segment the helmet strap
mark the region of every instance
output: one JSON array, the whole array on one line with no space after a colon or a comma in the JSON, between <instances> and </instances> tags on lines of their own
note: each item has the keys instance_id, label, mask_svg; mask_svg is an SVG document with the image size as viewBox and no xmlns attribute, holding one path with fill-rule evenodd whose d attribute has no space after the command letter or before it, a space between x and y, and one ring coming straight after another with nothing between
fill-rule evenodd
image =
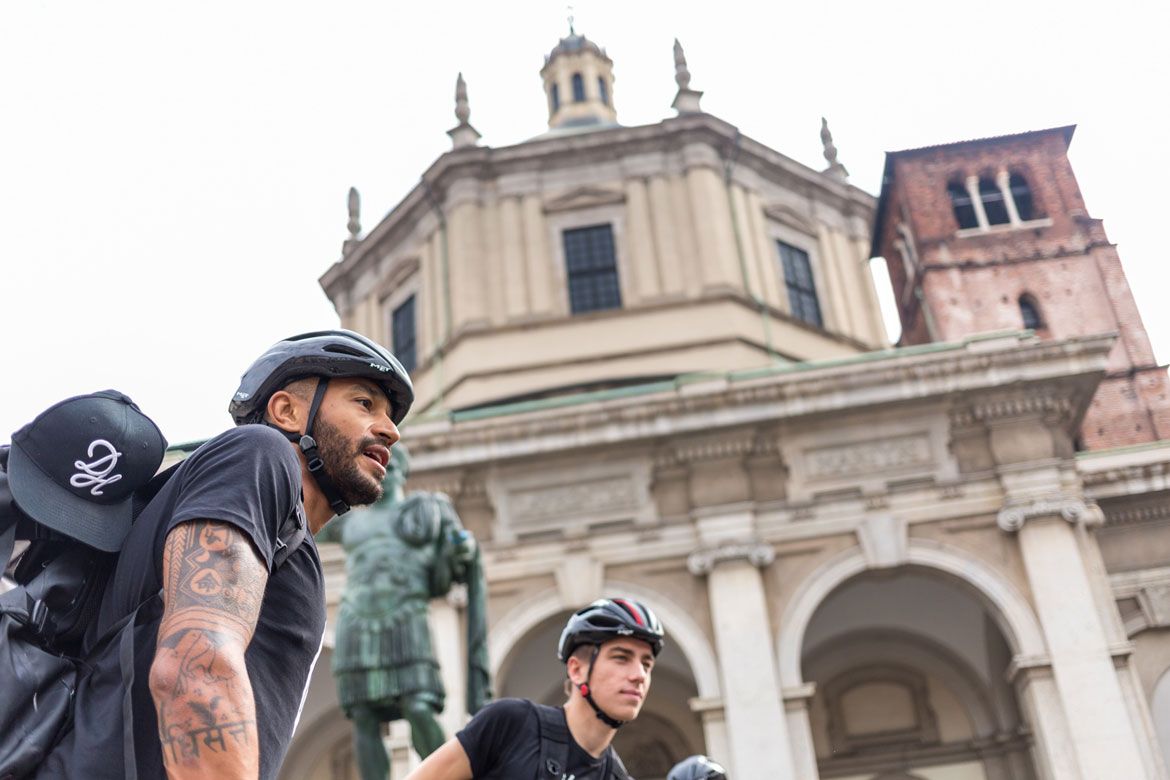
<instances>
[{"instance_id":1,"label":"helmet strap","mask_svg":"<svg viewBox=\"0 0 1170 780\"><path fill-rule=\"evenodd\" d=\"M594 711L597 718L611 728L616 730L625 725L626 721L617 720L603 711L593 698L591 689L589 685L594 665L600 651L600 645L594 644L585 681L577 686L579 692Z\"/></svg>"},{"instance_id":2,"label":"helmet strap","mask_svg":"<svg viewBox=\"0 0 1170 780\"><path fill-rule=\"evenodd\" d=\"M320 456L317 443L312 435L317 416L329 382L328 377L320 377L309 409L305 433L301 435L279 429L289 440L298 445L306 460L307 467L311 476L335 514L340 516L349 511L350 506L342 497L331 479L326 472L323 460Z\"/></svg>"}]
</instances>

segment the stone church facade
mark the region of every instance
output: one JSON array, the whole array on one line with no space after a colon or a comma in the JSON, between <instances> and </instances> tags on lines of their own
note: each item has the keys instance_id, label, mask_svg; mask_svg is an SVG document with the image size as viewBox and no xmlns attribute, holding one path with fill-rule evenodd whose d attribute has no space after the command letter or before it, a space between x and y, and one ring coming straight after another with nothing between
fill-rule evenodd
<instances>
[{"instance_id":1,"label":"stone church facade","mask_svg":"<svg viewBox=\"0 0 1170 780\"><path fill-rule=\"evenodd\" d=\"M617 124L613 62L599 45L575 33L557 43L542 70L550 130L514 147L481 147L460 78L453 143L402 202L365 235L351 195L351 239L321 281L345 325L392 345L412 370L419 398L403 432L415 465L407 489L443 490L482 544L489 589L489 648L496 693L556 704L564 697L554 643L569 611L604 594L629 594L656 609L669 635L643 715L615 741L634 777L660 779L675 760L701 751L726 764L735 780L840 778L844 780L1087 780L1170 777L1170 419L1165 368L1157 367L1114 248L1085 209L1066 155L1071 127L890 153L879 198L852 186L824 126L826 170L814 170L778 153L704 111L677 44L675 117L637 128ZM328 638L282 778L340 780L357 774L328 668ZM432 628L448 689L447 732L462 724L461 605L455 598L432 607ZM888 263L905 335L888 345L868 264L876 255ZM345 586L343 553L322 543L331 611ZM403 723L387 734L397 778L413 764Z\"/></svg>"}]
</instances>

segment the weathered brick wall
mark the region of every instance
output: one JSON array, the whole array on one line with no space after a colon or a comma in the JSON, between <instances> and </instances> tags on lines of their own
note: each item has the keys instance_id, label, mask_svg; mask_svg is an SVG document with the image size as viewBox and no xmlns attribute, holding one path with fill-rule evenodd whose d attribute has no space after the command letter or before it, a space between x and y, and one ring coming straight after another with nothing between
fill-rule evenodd
<instances>
[{"instance_id":1,"label":"weathered brick wall","mask_svg":"<svg viewBox=\"0 0 1170 780\"><path fill-rule=\"evenodd\" d=\"M901 303L904 345L932 340L921 308L904 290L910 282L896 244L898 223L906 220L913 235L919 266L914 276L930 309L935 340L952 341L977 333L1024 327L1019 302L1025 293L1033 298L1043 319L1042 338L1062 338L1116 332L1120 336L1109 358L1109 376L1102 384L1084 421L1081 440L1088 449L1106 448L1170 437L1170 403L1165 369L1155 369L1152 349L1115 247L1109 243L1101 221L1089 217L1066 152L1065 130L1053 130L898 153L893 156L892 176L882 195L886 208L878 244L889 267L895 294ZM1020 227L996 226L984 231L960 231L947 190L947 183L974 175L993 177L1002 169L1023 175L1029 185L1034 203L1032 220Z\"/></svg>"}]
</instances>

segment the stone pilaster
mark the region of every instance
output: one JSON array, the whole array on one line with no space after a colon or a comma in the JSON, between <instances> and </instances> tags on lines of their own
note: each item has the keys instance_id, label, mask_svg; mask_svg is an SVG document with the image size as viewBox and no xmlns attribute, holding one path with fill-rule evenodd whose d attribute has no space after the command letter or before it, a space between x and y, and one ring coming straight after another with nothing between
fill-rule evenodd
<instances>
[{"instance_id":1,"label":"stone pilaster","mask_svg":"<svg viewBox=\"0 0 1170 780\"><path fill-rule=\"evenodd\" d=\"M1101 510L1070 495L1059 494L1025 500L1011 500L999 514L997 523L1006 531L1016 533L1035 605L1050 654L1052 674L1070 738L1068 743L1082 778L1124 777L1133 778L1153 777L1142 759L1143 752L1124 697L1101 616L1097 614L1089 574L1078 537L1085 525L1099 522ZM1056 773L1056 777L1073 776Z\"/></svg>"},{"instance_id":2,"label":"stone pilaster","mask_svg":"<svg viewBox=\"0 0 1170 780\"><path fill-rule=\"evenodd\" d=\"M784 780L795 777L787 726L779 685L761 568L771 565L775 555L771 547L754 540L750 511L698 519L700 541L704 546L688 558L688 569L695 575L707 578L724 698L730 760L735 777L741 780Z\"/></svg>"}]
</instances>

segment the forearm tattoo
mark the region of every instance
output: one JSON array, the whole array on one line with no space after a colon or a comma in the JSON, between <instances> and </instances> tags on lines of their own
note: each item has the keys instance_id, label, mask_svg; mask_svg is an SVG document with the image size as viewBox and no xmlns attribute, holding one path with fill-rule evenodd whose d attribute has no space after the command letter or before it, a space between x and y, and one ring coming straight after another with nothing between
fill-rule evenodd
<instances>
[{"instance_id":1,"label":"forearm tattoo","mask_svg":"<svg viewBox=\"0 0 1170 780\"><path fill-rule=\"evenodd\" d=\"M256 625L267 578L265 566L242 532L223 522L195 521L179 525L168 534L164 548L163 574L165 606L150 683L156 706L164 760L171 776L180 776L184 769L230 766L246 775L258 772L255 701L244 663L244 653Z\"/></svg>"}]
</instances>

